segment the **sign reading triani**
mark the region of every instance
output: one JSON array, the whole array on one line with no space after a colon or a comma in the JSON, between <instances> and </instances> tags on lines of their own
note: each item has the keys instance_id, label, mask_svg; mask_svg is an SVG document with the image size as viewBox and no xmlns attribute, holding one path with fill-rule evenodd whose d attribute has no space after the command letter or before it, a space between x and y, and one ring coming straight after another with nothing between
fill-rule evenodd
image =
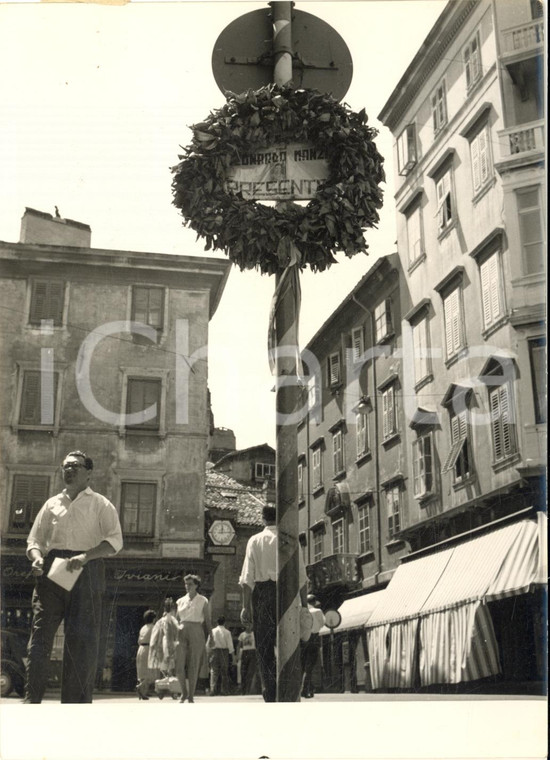
<instances>
[{"instance_id":1,"label":"sign reading triani","mask_svg":"<svg viewBox=\"0 0 550 760\"><path fill-rule=\"evenodd\" d=\"M241 193L245 199L258 200L307 200L315 197L319 184L328 179L329 173L328 164L324 150L309 144L294 143L262 149L241 157L240 163L232 165L228 171L226 183L226 190L231 193Z\"/></svg>"}]
</instances>

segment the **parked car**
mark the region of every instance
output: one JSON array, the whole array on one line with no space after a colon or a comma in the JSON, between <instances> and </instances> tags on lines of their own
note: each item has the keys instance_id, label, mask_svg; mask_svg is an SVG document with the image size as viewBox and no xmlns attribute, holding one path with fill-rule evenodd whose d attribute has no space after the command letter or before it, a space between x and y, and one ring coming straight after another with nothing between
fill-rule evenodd
<instances>
[{"instance_id":1,"label":"parked car","mask_svg":"<svg viewBox=\"0 0 550 760\"><path fill-rule=\"evenodd\" d=\"M16 629L4 629L1 635L1 662L0 685L0 696L4 698L14 691L22 697L24 693L25 673L25 667L27 652L28 632Z\"/></svg>"}]
</instances>

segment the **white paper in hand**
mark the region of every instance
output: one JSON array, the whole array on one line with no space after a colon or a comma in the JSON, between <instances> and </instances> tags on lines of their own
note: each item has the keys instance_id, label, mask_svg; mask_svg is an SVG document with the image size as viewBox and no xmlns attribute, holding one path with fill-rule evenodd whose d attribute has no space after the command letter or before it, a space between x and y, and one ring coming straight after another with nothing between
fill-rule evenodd
<instances>
[{"instance_id":1,"label":"white paper in hand","mask_svg":"<svg viewBox=\"0 0 550 760\"><path fill-rule=\"evenodd\" d=\"M76 569L70 572L67 568L67 559L55 557L47 577L54 582L69 592L76 582L82 571L82 568Z\"/></svg>"}]
</instances>

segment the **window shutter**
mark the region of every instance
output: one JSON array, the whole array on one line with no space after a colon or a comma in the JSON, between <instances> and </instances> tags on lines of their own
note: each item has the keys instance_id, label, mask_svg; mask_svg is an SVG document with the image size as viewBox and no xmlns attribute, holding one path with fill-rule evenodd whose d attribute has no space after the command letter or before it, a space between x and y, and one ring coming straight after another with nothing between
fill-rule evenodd
<instances>
[{"instance_id":1,"label":"window shutter","mask_svg":"<svg viewBox=\"0 0 550 760\"><path fill-rule=\"evenodd\" d=\"M461 345L460 305L459 300L459 290L455 289L445 300L444 309L447 358L451 357L457 352Z\"/></svg>"},{"instance_id":2,"label":"window shutter","mask_svg":"<svg viewBox=\"0 0 550 760\"><path fill-rule=\"evenodd\" d=\"M49 496L49 476L22 475L15 475L13 482L11 512L11 527L14 529L29 529L34 521L40 509Z\"/></svg>"},{"instance_id":3,"label":"window shutter","mask_svg":"<svg viewBox=\"0 0 550 760\"><path fill-rule=\"evenodd\" d=\"M25 371L23 375L21 403L19 420L20 424L35 425L40 423L41 388L40 377L40 371Z\"/></svg>"},{"instance_id":4,"label":"window shutter","mask_svg":"<svg viewBox=\"0 0 550 760\"><path fill-rule=\"evenodd\" d=\"M414 490L414 496L421 494L421 460L420 439L418 439L413 441L412 447L413 449L413 468Z\"/></svg>"},{"instance_id":5,"label":"window shutter","mask_svg":"<svg viewBox=\"0 0 550 760\"><path fill-rule=\"evenodd\" d=\"M491 324L492 320L491 295L491 283L490 260L486 260L480 267L481 282L482 300L483 322L485 327L487 327Z\"/></svg>"},{"instance_id":6,"label":"window shutter","mask_svg":"<svg viewBox=\"0 0 550 760\"><path fill-rule=\"evenodd\" d=\"M43 320L52 320L55 325L61 325L62 323L64 301L65 283L60 281L39 281L33 283L31 299L30 320L31 324L38 324Z\"/></svg>"},{"instance_id":7,"label":"window shutter","mask_svg":"<svg viewBox=\"0 0 550 760\"><path fill-rule=\"evenodd\" d=\"M489 396L491 419L491 428L492 432L494 456L497 461L503 458L503 446L501 425L500 402L498 390L498 386L491 389Z\"/></svg>"},{"instance_id":8,"label":"window shutter","mask_svg":"<svg viewBox=\"0 0 550 760\"><path fill-rule=\"evenodd\" d=\"M488 131L488 127L486 127L479 133L479 160L480 184L482 185L486 183L489 177L489 150Z\"/></svg>"},{"instance_id":9,"label":"window shutter","mask_svg":"<svg viewBox=\"0 0 550 760\"><path fill-rule=\"evenodd\" d=\"M482 184L480 162L480 135L477 135L471 143L471 152L472 170L474 193L480 188Z\"/></svg>"},{"instance_id":10,"label":"window shutter","mask_svg":"<svg viewBox=\"0 0 550 760\"><path fill-rule=\"evenodd\" d=\"M364 347L363 328L359 327L352 330L352 343L353 361L357 363L361 360L364 352Z\"/></svg>"},{"instance_id":11,"label":"window shutter","mask_svg":"<svg viewBox=\"0 0 550 760\"><path fill-rule=\"evenodd\" d=\"M329 357L328 365L329 383L330 386L337 385L340 381L340 354L334 354Z\"/></svg>"}]
</instances>

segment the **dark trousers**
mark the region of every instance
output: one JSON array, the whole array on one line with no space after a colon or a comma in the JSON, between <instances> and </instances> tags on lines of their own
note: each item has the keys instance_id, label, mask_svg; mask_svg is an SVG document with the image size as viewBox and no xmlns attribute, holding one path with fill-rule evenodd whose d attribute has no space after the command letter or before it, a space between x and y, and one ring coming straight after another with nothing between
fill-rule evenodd
<instances>
[{"instance_id":1,"label":"dark trousers","mask_svg":"<svg viewBox=\"0 0 550 760\"><path fill-rule=\"evenodd\" d=\"M312 634L307 642L302 642L301 655L302 666L304 677L302 691L302 695L313 696L314 691L313 684L313 671L318 659L319 653L319 634Z\"/></svg>"},{"instance_id":2,"label":"dark trousers","mask_svg":"<svg viewBox=\"0 0 550 760\"><path fill-rule=\"evenodd\" d=\"M228 695L230 691L228 670L229 664L229 649L216 648L211 651L210 662L210 691L212 695Z\"/></svg>"},{"instance_id":3,"label":"dark trousers","mask_svg":"<svg viewBox=\"0 0 550 760\"><path fill-rule=\"evenodd\" d=\"M241 690L242 694L253 694L258 692L254 690L254 685L257 668L257 658L255 649L249 649L241 651Z\"/></svg>"},{"instance_id":4,"label":"dark trousers","mask_svg":"<svg viewBox=\"0 0 550 760\"><path fill-rule=\"evenodd\" d=\"M67 557L81 552L52 551L47 557L44 564L44 574L36 579L32 597L33 620L28 649L28 659L26 677L26 700L33 703L40 703L46 690L53 642L60 623L64 620L64 645L61 690L61 703L91 703L96 672L101 620L101 609L105 586L104 564L102 560L93 560L85 565L72 590L68 592L46 577L55 556Z\"/></svg>"},{"instance_id":5,"label":"dark trousers","mask_svg":"<svg viewBox=\"0 0 550 760\"><path fill-rule=\"evenodd\" d=\"M253 627L255 638L257 659L262 685L262 693L265 702L276 702L276 691L277 671L275 650L277 634L276 607L276 581L268 581L255 584L252 594L253 617L254 617Z\"/></svg>"}]
</instances>

